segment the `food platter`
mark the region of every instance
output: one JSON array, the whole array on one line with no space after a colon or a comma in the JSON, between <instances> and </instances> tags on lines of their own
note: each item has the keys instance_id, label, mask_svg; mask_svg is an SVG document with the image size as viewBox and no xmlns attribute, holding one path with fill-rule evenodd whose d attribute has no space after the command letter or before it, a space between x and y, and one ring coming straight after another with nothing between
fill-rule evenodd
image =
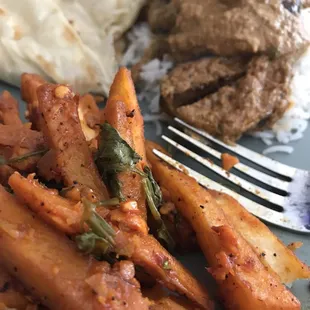
<instances>
[{"instance_id":1,"label":"food platter","mask_svg":"<svg viewBox=\"0 0 310 310\"><path fill-rule=\"evenodd\" d=\"M303 139L293 143L294 151L291 155L277 153L269 155L274 159L297 168L309 170L310 166L309 160L307 159L310 152L310 148L307 142L310 137L310 129L309 127ZM214 283L205 268L206 266L206 261L202 254L196 253L178 256L178 258L194 275L196 277L208 287L211 293L214 287ZM297 234L274 227L270 226L271 230L286 244L296 241L300 241L304 243L303 247L297 250L297 254L306 264L310 265L310 239L308 235ZM293 285L291 289L294 294L302 302L302 309L310 309L310 296L309 281L296 281ZM261 141L252 137L245 137L239 142L243 145L260 153L266 147ZM20 99L19 89L2 83L0 85L0 91L7 90L11 92L13 96L19 100L21 114L24 115L25 105ZM163 144L163 143L160 137L155 135L155 125L152 123L145 123L145 134L147 139L150 139ZM185 164L197 170L202 171L200 166L184 156L176 152L172 152L175 158ZM143 110L147 111L148 101L140 103L143 112ZM210 174L207 170L203 170L203 173L208 176ZM165 133L165 124L163 124L164 131Z\"/></svg>"}]
</instances>

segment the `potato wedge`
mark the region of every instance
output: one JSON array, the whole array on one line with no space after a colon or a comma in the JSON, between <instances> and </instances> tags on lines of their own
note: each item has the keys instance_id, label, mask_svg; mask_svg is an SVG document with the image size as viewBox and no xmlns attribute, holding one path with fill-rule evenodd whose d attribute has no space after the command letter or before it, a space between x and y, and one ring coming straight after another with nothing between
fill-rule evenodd
<instances>
[{"instance_id":1,"label":"potato wedge","mask_svg":"<svg viewBox=\"0 0 310 310\"><path fill-rule=\"evenodd\" d=\"M252 247L263 264L270 270L274 271L279 276L282 283L290 283L298 279L310 279L310 268L300 261L297 256L274 235L264 223L251 214L233 198L225 194L213 191L209 191L214 200L220 206L231 223L235 228Z\"/></svg>"},{"instance_id":2,"label":"potato wedge","mask_svg":"<svg viewBox=\"0 0 310 310\"><path fill-rule=\"evenodd\" d=\"M189 271L164 249L154 237L150 235L143 236L137 235L124 234L122 237L126 240L127 246L123 241L119 241L117 245L119 248L118 253L123 254L132 260L135 264L144 268L144 270L160 283L169 289L187 297L197 305L204 309L214 309L213 303L207 293L206 289L193 277Z\"/></svg>"},{"instance_id":3,"label":"potato wedge","mask_svg":"<svg viewBox=\"0 0 310 310\"><path fill-rule=\"evenodd\" d=\"M93 129L96 125L100 124L100 116L101 112L98 106L94 97L90 94L85 94L79 98L79 114L82 113L88 126Z\"/></svg>"},{"instance_id":4,"label":"potato wedge","mask_svg":"<svg viewBox=\"0 0 310 310\"><path fill-rule=\"evenodd\" d=\"M133 145L136 152L142 157L142 162L146 160L145 146L144 129L144 124L143 117L141 113L136 94L133 82L130 71L122 66L119 70L115 77L110 89L109 96L113 101L115 97L116 99L124 103L126 108L126 113L130 124L133 137Z\"/></svg>"},{"instance_id":5,"label":"potato wedge","mask_svg":"<svg viewBox=\"0 0 310 310\"><path fill-rule=\"evenodd\" d=\"M212 309L212 304L204 287L175 259L167 252L153 236L147 234L147 229L144 234L130 231L130 222L138 220L144 221L141 217L127 212L123 213L118 210L114 210L107 215L106 210L98 208L99 213L104 212L105 219L111 223L117 232L116 243L114 251L119 255L129 258L137 265L143 267L152 277L165 286L170 289L188 297L205 309ZM61 231L69 235L80 233L82 228L79 224L82 222L83 209L80 203L73 203L66 199L61 197L47 189L42 187L29 175L27 179L17 173L10 177L9 183L14 190L17 198L27 204L31 210L35 212L46 221L56 227ZM119 214L120 223L116 222L115 217L115 213Z\"/></svg>"},{"instance_id":6,"label":"potato wedge","mask_svg":"<svg viewBox=\"0 0 310 310\"><path fill-rule=\"evenodd\" d=\"M195 310L199 310L196 305L191 303L186 299L183 297L172 295L167 292L163 287L158 284L151 288L147 288L143 290L143 295L149 298L153 303L153 304L150 308L150 310L186 310L190 309Z\"/></svg>"},{"instance_id":7,"label":"potato wedge","mask_svg":"<svg viewBox=\"0 0 310 310\"><path fill-rule=\"evenodd\" d=\"M32 124L32 128L36 130L41 130L41 116L38 108L38 104L37 91L38 87L46 83L47 83L40 75L34 74L25 73L21 75L21 95L22 99L26 102L27 106L26 117Z\"/></svg>"},{"instance_id":8,"label":"potato wedge","mask_svg":"<svg viewBox=\"0 0 310 310\"><path fill-rule=\"evenodd\" d=\"M37 92L40 111L44 120L42 127L43 132L48 141L50 148L55 151L57 164L66 185L70 186L77 182L91 189L102 199L108 199L108 192L100 177L93 160L92 155L84 136L81 126L78 114L78 99L71 90L65 85L44 84L38 88Z\"/></svg>"},{"instance_id":9,"label":"potato wedge","mask_svg":"<svg viewBox=\"0 0 310 310\"><path fill-rule=\"evenodd\" d=\"M6 186L8 185L8 181L9 177L16 171L14 169L7 165L1 165L0 168L0 184L4 186Z\"/></svg>"},{"instance_id":10,"label":"potato wedge","mask_svg":"<svg viewBox=\"0 0 310 310\"><path fill-rule=\"evenodd\" d=\"M181 172L176 170L165 164L157 157L153 154L152 149L161 147L148 141L147 146L147 157L152 166L152 170L156 180L160 183L164 183L166 188L170 193L171 197L177 208L182 214L191 224L196 233L197 239L200 246L211 267L208 269L218 283L222 299L228 309L248 309L251 304L251 310L265 310L276 309L287 310L300 309L300 302L281 283L278 278L268 272L251 247L233 227L226 217L223 211L214 200L212 196L193 179Z\"/></svg>"},{"instance_id":11,"label":"potato wedge","mask_svg":"<svg viewBox=\"0 0 310 310\"><path fill-rule=\"evenodd\" d=\"M0 309L2 310L1 306L3 305L3 309L12 308L19 310L27 310L26 308L31 304L30 300L24 295L25 291L20 284L3 269L3 267L0 267Z\"/></svg>"},{"instance_id":12,"label":"potato wedge","mask_svg":"<svg viewBox=\"0 0 310 310\"><path fill-rule=\"evenodd\" d=\"M89 141L94 140L92 139L98 138L97 137L99 133L99 129L96 125L100 124L100 111L97 105L93 96L89 94L85 94L79 98L78 109L78 113L82 129L83 132L86 140Z\"/></svg>"},{"instance_id":13,"label":"potato wedge","mask_svg":"<svg viewBox=\"0 0 310 310\"><path fill-rule=\"evenodd\" d=\"M22 126L23 124L20 118L19 113L18 103L16 99L7 91L3 91L3 92L0 96L0 121L5 125L12 125L18 127L18 126Z\"/></svg>"},{"instance_id":14,"label":"potato wedge","mask_svg":"<svg viewBox=\"0 0 310 310\"><path fill-rule=\"evenodd\" d=\"M51 149L39 159L37 163L37 172L40 177L47 181L55 180L58 183L60 183L62 179L61 172L59 168L57 167L56 154L55 150Z\"/></svg>"},{"instance_id":15,"label":"potato wedge","mask_svg":"<svg viewBox=\"0 0 310 310\"><path fill-rule=\"evenodd\" d=\"M39 151L44 151L47 147L43 136L40 132L29 129L26 125L22 126L10 125L4 125L0 124L0 152L7 160L27 154ZM32 156L18 162L10 163L10 166L18 170L30 172L34 171L36 167L37 161L42 157L42 153L41 155Z\"/></svg>"},{"instance_id":16,"label":"potato wedge","mask_svg":"<svg viewBox=\"0 0 310 310\"><path fill-rule=\"evenodd\" d=\"M35 212L47 222L55 226L60 230L68 234L72 234L79 233L81 229L81 221L83 213L83 209L80 202L76 203L68 200L56 194L54 190L50 190L41 185L38 181L34 179L34 174L30 175L26 178L22 176L16 171L9 179L9 184L13 190L16 196L22 203L31 206L31 209Z\"/></svg>"},{"instance_id":17,"label":"potato wedge","mask_svg":"<svg viewBox=\"0 0 310 310\"><path fill-rule=\"evenodd\" d=\"M0 145L14 148L17 144L21 148L27 149L27 152L32 152L42 148L46 147L43 135L40 132L29 129L24 126L23 127L11 125L6 125L0 124Z\"/></svg>"},{"instance_id":18,"label":"potato wedge","mask_svg":"<svg viewBox=\"0 0 310 310\"><path fill-rule=\"evenodd\" d=\"M148 309L149 302L142 298L138 284L131 276L134 275L133 266L129 261L124 265L118 264L111 269L106 262L96 262L80 254L76 249L74 244L68 238L42 223L34 214L18 202L13 196L6 192L4 188L0 186L0 238L0 264L11 274L15 276L46 306L52 309L67 310L81 309L86 310L115 309Z\"/></svg>"},{"instance_id":19,"label":"potato wedge","mask_svg":"<svg viewBox=\"0 0 310 310\"><path fill-rule=\"evenodd\" d=\"M120 101L118 97L114 97L110 96L104 111L106 121L117 130L121 137L137 152L135 148L134 139L134 132L139 130L135 127L138 125L133 123L132 118L127 116L128 111L127 107L124 102ZM123 194L126 199L134 200L138 203L138 207L141 212L142 217L146 219L147 214L145 193L142 181L142 177L136 173L130 172L122 172L117 175L120 182ZM137 165L141 170L141 164L139 163ZM144 145L144 138L142 142L138 141Z\"/></svg>"},{"instance_id":20,"label":"potato wedge","mask_svg":"<svg viewBox=\"0 0 310 310\"><path fill-rule=\"evenodd\" d=\"M108 215L106 210L102 208L98 208L99 213L104 212L103 217L112 224L117 232L114 251L119 255L126 257L132 260L134 264L142 267L155 279L171 290L186 296L205 309L213 309L212 304L204 287L175 259L167 252L153 236L147 234L147 229L143 234L134 232L130 226L132 220L137 226L136 220L140 220L145 223L141 216L133 213L125 212L120 212L120 210L113 210ZM34 211L46 221L56 227L61 231L69 235L76 234L81 232L81 226L83 209L80 203L73 203L66 199L61 197L47 189L42 187L29 175L27 179L16 173L10 177L9 182L19 200L24 202ZM117 213L120 220L119 224L115 219Z\"/></svg>"}]
</instances>

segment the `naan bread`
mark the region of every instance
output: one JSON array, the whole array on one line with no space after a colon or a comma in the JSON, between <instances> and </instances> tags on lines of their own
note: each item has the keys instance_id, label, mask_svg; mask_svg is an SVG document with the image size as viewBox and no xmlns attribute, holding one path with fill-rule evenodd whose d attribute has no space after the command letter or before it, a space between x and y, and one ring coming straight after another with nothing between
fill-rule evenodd
<instances>
[{"instance_id":1,"label":"naan bread","mask_svg":"<svg viewBox=\"0 0 310 310\"><path fill-rule=\"evenodd\" d=\"M0 78L8 83L19 85L21 72L38 73L48 80L59 83L69 83L81 93L91 92L107 94L118 65L115 57L114 40L122 35L133 22L145 0L13 0L0 0Z\"/></svg>"}]
</instances>

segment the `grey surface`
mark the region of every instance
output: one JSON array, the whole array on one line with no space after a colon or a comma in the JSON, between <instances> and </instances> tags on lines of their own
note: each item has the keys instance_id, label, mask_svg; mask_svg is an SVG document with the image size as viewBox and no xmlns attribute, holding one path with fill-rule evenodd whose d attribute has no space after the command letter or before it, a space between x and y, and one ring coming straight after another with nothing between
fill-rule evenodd
<instances>
[{"instance_id":1,"label":"grey surface","mask_svg":"<svg viewBox=\"0 0 310 310\"><path fill-rule=\"evenodd\" d=\"M309 143L310 137L310 127L309 127L303 140L297 141L291 144L295 149L294 153L290 155L282 154L272 154L271 157L284 163L302 169L310 170L310 163L308 159L310 154L310 147ZM193 273L193 274L209 287L210 291L214 291L213 281L207 273L206 268L206 262L202 254L197 253L178 257ZM274 227L271 227L272 230L286 245L294 241L301 241L305 244L301 249L297 250L297 254L306 264L310 265L310 236L297 234ZM310 293L309 280L305 281L296 281L291 288L292 291L302 303L302 310L310 309ZM260 140L249 137L245 137L239 142L242 144L256 151L261 152L266 146ZM174 157L189 166L212 177L213 177L210 172L179 153L175 152ZM147 138L151 139L163 144L160 138L155 136L155 125L151 123L145 124L145 133ZM5 89L9 90L18 100L19 98L19 90L3 83L0 86L1 91ZM20 101L21 114L24 115L25 105ZM142 104L142 109L147 112L146 104ZM166 131L164 132L171 136L171 134ZM251 310L250 305L248 310Z\"/></svg>"}]
</instances>

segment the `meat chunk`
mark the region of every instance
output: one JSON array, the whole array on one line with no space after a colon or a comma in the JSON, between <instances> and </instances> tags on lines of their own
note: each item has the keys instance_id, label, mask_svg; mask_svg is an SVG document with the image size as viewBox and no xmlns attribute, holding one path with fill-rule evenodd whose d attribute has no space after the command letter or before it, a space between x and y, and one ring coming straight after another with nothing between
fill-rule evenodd
<instances>
[{"instance_id":1,"label":"meat chunk","mask_svg":"<svg viewBox=\"0 0 310 310\"><path fill-rule=\"evenodd\" d=\"M157 32L167 32L171 30L175 25L177 15L178 11L177 7L174 2L176 1L172 1L168 2L165 0L155 0L151 2L148 12L148 21L152 31Z\"/></svg>"},{"instance_id":2,"label":"meat chunk","mask_svg":"<svg viewBox=\"0 0 310 310\"><path fill-rule=\"evenodd\" d=\"M178 65L166 76L162 79L161 86L161 94L163 99L162 104L163 108L170 113L175 114L177 107L194 102L211 93L217 90L222 86L241 76L246 73L248 60L239 58L232 58L212 57L199 60Z\"/></svg>"},{"instance_id":3,"label":"meat chunk","mask_svg":"<svg viewBox=\"0 0 310 310\"><path fill-rule=\"evenodd\" d=\"M288 1L242 0L236 1L220 0L173 0L168 3L164 1L157 1L156 5L152 6L149 15L149 21L153 30L168 32L167 39L167 50L177 61L190 59L210 53L223 56L230 56L243 54L266 53L271 54L275 51L283 55L305 47L310 42L310 34L305 27L308 16L301 11L300 1Z\"/></svg>"},{"instance_id":4,"label":"meat chunk","mask_svg":"<svg viewBox=\"0 0 310 310\"><path fill-rule=\"evenodd\" d=\"M310 7L310 0L304 0L302 4L304 8L306 8Z\"/></svg>"},{"instance_id":5,"label":"meat chunk","mask_svg":"<svg viewBox=\"0 0 310 310\"><path fill-rule=\"evenodd\" d=\"M249 65L246 75L231 85L225 86L221 88L217 91L190 105L181 106L176 108L176 115L183 119L187 122L203 129L211 134L220 138L227 143L233 143L240 138L242 134L248 131L271 126L279 119L281 118L289 106L289 83L291 79L292 67L286 56L275 60L271 60L266 56L259 56L252 59Z\"/></svg>"}]
</instances>

